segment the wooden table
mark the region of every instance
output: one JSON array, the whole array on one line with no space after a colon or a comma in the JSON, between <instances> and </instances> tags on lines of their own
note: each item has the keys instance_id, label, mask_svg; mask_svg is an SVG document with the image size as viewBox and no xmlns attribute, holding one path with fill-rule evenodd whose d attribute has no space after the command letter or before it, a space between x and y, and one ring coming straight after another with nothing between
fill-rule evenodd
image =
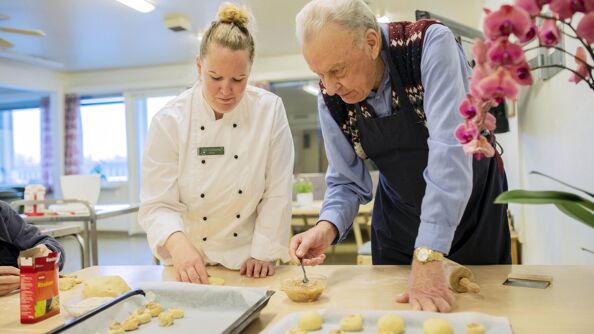
<instances>
[{"instance_id":1,"label":"wooden table","mask_svg":"<svg viewBox=\"0 0 594 334\"><path fill-rule=\"evenodd\" d=\"M493 315L508 317L516 334L529 333L591 333L594 326L594 266L471 266L483 291L478 295L458 293L455 311L475 311ZM328 276L328 287L320 300L314 303L293 303L280 291L273 295L268 305L262 312L260 318L250 325L244 333L258 333L269 324L276 321L289 312L305 310L330 309L349 309L404 310L409 309L408 304L396 304L393 299L406 287L410 266L321 266L308 269L310 273L320 273ZM0 297L0 333L41 333L59 326L64 320L62 314L33 325L21 325L19 321L19 294ZM174 280L173 267L151 266L106 266L87 268L77 273L82 278L98 275L120 275L133 287L140 281L153 280ZM237 272L218 267L208 267L210 275L224 278L227 285L268 288L278 290L282 279L301 275L300 268L293 266L280 266L275 276L262 279L253 279L242 277ZM548 289L536 289L505 286L501 284L509 272L552 275L553 283ZM81 285L74 289L62 293L62 304L80 298Z\"/></svg>"}]
</instances>

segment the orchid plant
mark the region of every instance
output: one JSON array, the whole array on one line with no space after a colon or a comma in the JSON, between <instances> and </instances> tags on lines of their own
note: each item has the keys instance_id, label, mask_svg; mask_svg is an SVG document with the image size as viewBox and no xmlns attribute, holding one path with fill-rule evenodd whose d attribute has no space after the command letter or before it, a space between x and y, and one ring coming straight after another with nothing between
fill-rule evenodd
<instances>
[{"instance_id":1,"label":"orchid plant","mask_svg":"<svg viewBox=\"0 0 594 334\"><path fill-rule=\"evenodd\" d=\"M519 91L519 86L530 86L533 82L531 71L543 68L557 67L572 72L569 81L577 84L584 81L594 92L593 64L594 56L594 0L515 0L514 5L504 4L496 11L485 10L486 16L484 20L483 29L486 40L476 39L472 52L476 64L470 78L470 91L459 107L459 111L465 121L456 128L454 135L463 146L466 154L471 154L477 159L494 156L496 151L485 135L495 130L495 117L487 111L507 100L516 101ZM594 227L594 203L577 195L561 192L544 192L515 190L501 194L496 201L500 203L510 202L539 204L552 203L565 213L582 222ZM576 67L571 69L563 64L551 64L532 67L527 62L525 52L541 48L554 49L562 52L574 59ZM573 54L559 46L562 35L577 40L580 44ZM538 45L534 46L532 42L537 40ZM562 25L567 29L559 29ZM591 193L584 192L593 197Z\"/></svg>"}]
</instances>

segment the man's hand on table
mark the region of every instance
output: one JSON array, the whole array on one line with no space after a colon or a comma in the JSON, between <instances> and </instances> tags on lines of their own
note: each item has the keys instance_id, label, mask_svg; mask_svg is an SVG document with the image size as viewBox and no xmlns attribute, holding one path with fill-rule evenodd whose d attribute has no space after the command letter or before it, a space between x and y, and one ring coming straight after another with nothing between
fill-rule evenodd
<instances>
[{"instance_id":1,"label":"man's hand on table","mask_svg":"<svg viewBox=\"0 0 594 334\"><path fill-rule=\"evenodd\" d=\"M250 258L243 264L240 270L240 274L248 277L263 278L274 275L275 267L273 263L268 261L262 261L254 258Z\"/></svg>"},{"instance_id":2,"label":"man's hand on table","mask_svg":"<svg viewBox=\"0 0 594 334\"><path fill-rule=\"evenodd\" d=\"M202 258L200 254L187 238L183 232L174 232L166 241L165 246L171 255L176 273L176 280L178 281L195 283L208 284L208 274Z\"/></svg>"},{"instance_id":3,"label":"man's hand on table","mask_svg":"<svg viewBox=\"0 0 594 334\"><path fill-rule=\"evenodd\" d=\"M299 264L301 259L304 265L318 265L324 262L325 258L325 251L336 237L337 233L336 227L331 223L327 221L320 221L317 225L306 231L296 235L291 239L289 249L290 255L294 262Z\"/></svg>"},{"instance_id":4,"label":"man's hand on table","mask_svg":"<svg viewBox=\"0 0 594 334\"><path fill-rule=\"evenodd\" d=\"M397 297L396 301L399 303L410 303L413 310L419 310L437 312L450 312L454 305L455 299L454 295L449 289L446 276L446 266L444 262L438 261L423 263L413 260L409 280L409 285L406 291Z\"/></svg>"},{"instance_id":5,"label":"man's hand on table","mask_svg":"<svg viewBox=\"0 0 594 334\"><path fill-rule=\"evenodd\" d=\"M20 287L20 272L17 268L10 266L0 266L0 296L6 295Z\"/></svg>"}]
</instances>

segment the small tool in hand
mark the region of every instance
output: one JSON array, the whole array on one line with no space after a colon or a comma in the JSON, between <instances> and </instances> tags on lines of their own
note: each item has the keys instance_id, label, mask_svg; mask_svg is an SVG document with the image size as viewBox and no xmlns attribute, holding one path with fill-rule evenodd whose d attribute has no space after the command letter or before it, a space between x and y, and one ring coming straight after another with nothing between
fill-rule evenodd
<instances>
[{"instance_id":1,"label":"small tool in hand","mask_svg":"<svg viewBox=\"0 0 594 334\"><path fill-rule=\"evenodd\" d=\"M303 261L304 260L300 259L300 264L303 271L303 283L306 284L310 281L309 280L307 277L306 272L304 268Z\"/></svg>"}]
</instances>

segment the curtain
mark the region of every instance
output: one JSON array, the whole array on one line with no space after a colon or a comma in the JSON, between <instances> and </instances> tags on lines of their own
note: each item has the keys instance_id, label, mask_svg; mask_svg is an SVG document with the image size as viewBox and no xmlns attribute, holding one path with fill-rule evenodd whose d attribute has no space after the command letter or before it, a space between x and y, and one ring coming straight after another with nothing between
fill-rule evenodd
<instances>
[{"instance_id":1,"label":"curtain","mask_svg":"<svg viewBox=\"0 0 594 334\"><path fill-rule=\"evenodd\" d=\"M64 154L65 166L65 175L79 174L82 161L82 126L80 112L80 99L78 95L74 94L67 94L65 97L65 120L64 131L65 135L64 142L65 150Z\"/></svg>"},{"instance_id":2,"label":"curtain","mask_svg":"<svg viewBox=\"0 0 594 334\"><path fill-rule=\"evenodd\" d=\"M53 165L53 156L52 133L52 119L49 105L50 101L50 97L43 97L40 102L41 134L40 133L41 141L41 181L44 185L48 193L52 193L53 181L52 177Z\"/></svg>"}]
</instances>

